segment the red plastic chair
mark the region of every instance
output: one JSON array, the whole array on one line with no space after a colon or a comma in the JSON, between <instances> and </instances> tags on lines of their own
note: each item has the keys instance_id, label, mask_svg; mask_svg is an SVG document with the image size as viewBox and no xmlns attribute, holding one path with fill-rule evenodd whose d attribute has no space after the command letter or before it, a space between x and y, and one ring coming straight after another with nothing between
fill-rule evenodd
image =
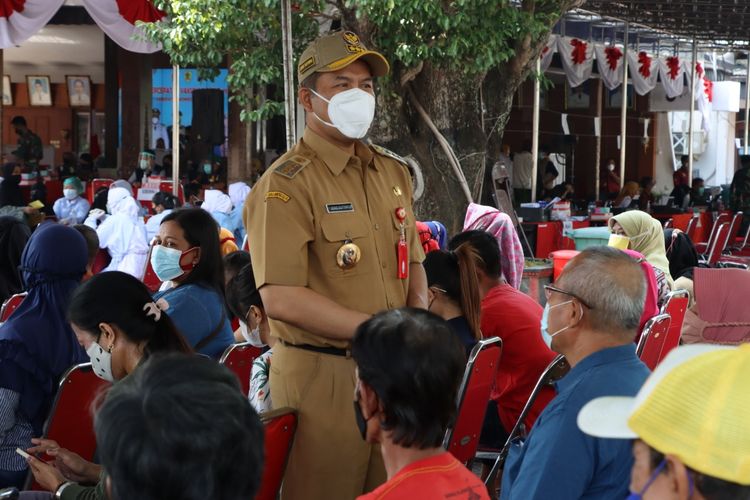
<instances>
[{"instance_id":1,"label":"red plastic chair","mask_svg":"<svg viewBox=\"0 0 750 500\"><path fill-rule=\"evenodd\" d=\"M664 346L662 357L666 356L671 350L679 345L680 338L685 316L689 303L689 294L687 290L674 290L668 294L665 302L661 309L660 314L666 314L670 316L670 327L667 341Z\"/></svg>"},{"instance_id":2,"label":"red plastic chair","mask_svg":"<svg viewBox=\"0 0 750 500\"><path fill-rule=\"evenodd\" d=\"M664 225L664 229L673 228L674 224L674 222L673 218L669 218L665 223Z\"/></svg>"},{"instance_id":3,"label":"red plastic chair","mask_svg":"<svg viewBox=\"0 0 750 500\"><path fill-rule=\"evenodd\" d=\"M242 388L243 394L247 395L249 391L250 378L253 360L261 354L261 349L253 346L247 342L243 343L233 344L226 348L219 361L233 372L238 378Z\"/></svg>"},{"instance_id":4,"label":"red plastic chair","mask_svg":"<svg viewBox=\"0 0 750 500\"><path fill-rule=\"evenodd\" d=\"M502 351L502 341L498 336L481 340L475 345L470 354L462 382L459 388L457 406L458 410L456 420L453 426L447 430L443 443L443 447L453 454L456 459L465 464L474 458L477 448L491 389L494 385Z\"/></svg>"},{"instance_id":5,"label":"red plastic chair","mask_svg":"<svg viewBox=\"0 0 750 500\"><path fill-rule=\"evenodd\" d=\"M665 346L674 344L675 340L670 337L671 330L670 329L671 317L667 314L659 314L648 321L645 326L636 349L637 355L652 372L666 355L668 351ZM679 342L679 335L676 341Z\"/></svg>"},{"instance_id":6,"label":"red plastic chair","mask_svg":"<svg viewBox=\"0 0 750 500\"><path fill-rule=\"evenodd\" d=\"M111 261L111 257L106 249L99 249L92 265L92 274L97 274L107 267Z\"/></svg>"},{"instance_id":7,"label":"red plastic chair","mask_svg":"<svg viewBox=\"0 0 750 500\"><path fill-rule=\"evenodd\" d=\"M5 300L0 308L0 323L7 321L11 315L18 307L23 301L27 295L27 292L23 292L21 293L15 294Z\"/></svg>"},{"instance_id":8,"label":"red plastic chair","mask_svg":"<svg viewBox=\"0 0 750 500\"><path fill-rule=\"evenodd\" d=\"M731 221L729 232L728 242L728 246L731 247L735 245L743 220L743 212L739 211L740 212L735 213Z\"/></svg>"},{"instance_id":9,"label":"red plastic chair","mask_svg":"<svg viewBox=\"0 0 750 500\"><path fill-rule=\"evenodd\" d=\"M92 180L87 184L86 195L89 203L93 203L96 192L103 187L108 187L115 181L112 179L101 178L97 178Z\"/></svg>"},{"instance_id":10,"label":"red plastic chair","mask_svg":"<svg viewBox=\"0 0 750 500\"><path fill-rule=\"evenodd\" d=\"M710 267L716 267L722 257L723 252L729 240L730 223L722 223L717 230L715 235L708 248L708 253L700 259L700 263L707 265Z\"/></svg>"},{"instance_id":11,"label":"red plastic chair","mask_svg":"<svg viewBox=\"0 0 750 500\"><path fill-rule=\"evenodd\" d=\"M260 415L265 428L264 447L264 463L260 489L254 500L276 500L280 490L288 459L297 425L297 417L296 410L289 408L281 408Z\"/></svg>"},{"instance_id":12,"label":"red plastic chair","mask_svg":"<svg viewBox=\"0 0 750 500\"><path fill-rule=\"evenodd\" d=\"M694 242L695 236L699 221L699 216L693 216L689 221L686 228L686 234L690 240Z\"/></svg>"},{"instance_id":13,"label":"red plastic chair","mask_svg":"<svg viewBox=\"0 0 750 500\"><path fill-rule=\"evenodd\" d=\"M154 271L151 264L151 252L153 247L151 247L147 256L145 268L142 281L146 286L152 293L158 291L162 283Z\"/></svg>"},{"instance_id":14,"label":"red plastic chair","mask_svg":"<svg viewBox=\"0 0 750 500\"><path fill-rule=\"evenodd\" d=\"M694 242L694 246L696 247L696 251L700 254L706 253L709 249L712 243L716 237L721 224L729 222L729 215L726 213L720 213L717 217L713 225L707 242Z\"/></svg>"},{"instance_id":15,"label":"red plastic chair","mask_svg":"<svg viewBox=\"0 0 750 500\"><path fill-rule=\"evenodd\" d=\"M516 438L526 436L526 431L524 423L527 416L543 388L550 386L565 376L570 370L570 366L566 359L562 354L558 354L553 360L545 369L533 389L513 428L500 452L479 452L476 456L477 459L489 459L495 461L490 471L485 479L485 484L488 488L492 488L495 476L502 467L509 451L512 443Z\"/></svg>"},{"instance_id":16,"label":"red plastic chair","mask_svg":"<svg viewBox=\"0 0 750 500\"><path fill-rule=\"evenodd\" d=\"M92 405L100 393L112 385L95 375L90 362L73 366L67 370L61 378L58 391L52 406L49 417L44 426L42 437L56 441L62 447L76 453L88 461L93 461L96 448L96 440L94 431ZM31 489L42 490L41 486L36 483L30 472L27 484L31 484Z\"/></svg>"}]
</instances>

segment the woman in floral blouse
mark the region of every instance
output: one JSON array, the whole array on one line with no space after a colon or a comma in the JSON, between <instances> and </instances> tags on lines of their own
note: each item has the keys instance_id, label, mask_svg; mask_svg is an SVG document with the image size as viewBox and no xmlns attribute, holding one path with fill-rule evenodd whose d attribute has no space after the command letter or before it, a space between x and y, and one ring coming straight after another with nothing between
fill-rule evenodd
<instances>
[{"instance_id":1,"label":"woman in floral blouse","mask_svg":"<svg viewBox=\"0 0 750 500\"><path fill-rule=\"evenodd\" d=\"M271 335L267 316L264 309L259 291L256 286L251 263L241 269L239 273L228 282L226 290L227 303L231 313L240 319L240 326L244 339L255 347L266 348L264 352L254 360L251 372L250 388L248 396L251 403L259 414L273 409L270 393L269 376L273 345L277 340Z\"/></svg>"}]
</instances>

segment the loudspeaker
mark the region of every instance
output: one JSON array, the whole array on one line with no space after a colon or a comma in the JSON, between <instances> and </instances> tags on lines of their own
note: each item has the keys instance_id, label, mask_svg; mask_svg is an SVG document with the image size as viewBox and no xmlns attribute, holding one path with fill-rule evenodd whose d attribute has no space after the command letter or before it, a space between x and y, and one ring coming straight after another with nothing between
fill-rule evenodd
<instances>
[{"instance_id":1,"label":"loudspeaker","mask_svg":"<svg viewBox=\"0 0 750 500\"><path fill-rule=\"evenodd\" d=\"M223 101L224 95L222 90L218 89L195 89L192 94L193 113L191 127L191 135L195 140L209 143L213 145L217 145L224 142L224 124Z\"/></svg>"}]
</instances>

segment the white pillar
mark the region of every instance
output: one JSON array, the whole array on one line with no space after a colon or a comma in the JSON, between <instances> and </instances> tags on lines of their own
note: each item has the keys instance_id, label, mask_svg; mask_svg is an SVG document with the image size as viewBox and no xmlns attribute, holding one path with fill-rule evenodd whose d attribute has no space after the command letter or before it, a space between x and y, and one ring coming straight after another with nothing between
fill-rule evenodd
<instances>
[{"instance_id":1,"label":"white pillar","mask_svg":"<svg viewBox=\"0 0 750 500\"><path fill-rule=\"evenodd\" d=\"M538 159L540 115L540 88L541 66L541 58L537 56L535 73L534 88L533 113L532 134L532 166L531 201L536 202L538 166Z\"/></svg>"},{"instance_id":2,"label":"white pillar","mask_svg":"<svg viewBox=\"0 0 750 500\"><path fill-rule=\"evenodd\" d=\"M624 39L623 62L623 71L622 96L621 110L620 151L620 188L624 187L625 177L626 147L627 127L627 112L628 90L627 80L628 76L628 54L629 22L625 23Z\"/></svg>"},{"instance_id":3,"label":"white pillar","mask_svg":"<svg viewBox=\"0 0 750 500\"><path fill-rule=\"evenodd\" d=\"M604 84L601 78L598 83L597 92L597 108L596 119L599 123L599 129L595 139L596 141L595 170L595 200L600 200L600 184L601 162L601 151L602 131L601 122L603 103L603 92Z\"/></svg>"},{"instance_id":4,"label":"white pillar","mask_svg":"<svg viewBox=\"0 0 750 500\"><path fill-rule=\"evenodd\" d=\"M695 37L692 43L692 54L690 92L690 113L688 137L688 179L689 187L692 183L693 161L693 130L694 132L693 120L695 109L695 100L697 73L696 69L697 55L697 47Z\"/></svg>"},{"instance_id":5,"label":"white pillar","mask_svg":"<svg viewBox=\"0 0 750 500\"><path fill-rule=\"evenodd\" d=\"M180 173L180 147L179 136L180 132L179 109L180 90L179 69L179 65L173 65L172 72L172 136L171 140L172 148L172 165L173 193L175 197L179 197Z\"/></svg>"}]
</instances>

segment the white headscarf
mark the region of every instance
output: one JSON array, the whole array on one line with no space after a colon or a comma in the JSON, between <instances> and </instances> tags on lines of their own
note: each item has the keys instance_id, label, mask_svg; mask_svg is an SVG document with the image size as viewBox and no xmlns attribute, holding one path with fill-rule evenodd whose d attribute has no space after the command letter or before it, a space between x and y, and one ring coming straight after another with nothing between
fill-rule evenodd
<instances>
[{"instance_id":1,"label":"white headscarf","mask_svg":"<svg viewBox=\"0 0 750 500\"><path fill-rule=\"evenodd\" d=\"M131 184L126 180L122 179L117 179L119 180L116 180L110 185L110 189L120 188L124 188L125 189L129 192L132 197L133 193L133 189Z\"/></svg>"},{"instance_id":2,"label":"white headscarf","mask_svg":"<svg viewBox=\"0 0 750 500\"><path fill-rule=\"evenodd\" d=\"M130 218L137 218L139 214L139 208L138 204L129 192L125 188L117 187L109 190L107 200L107 205L109 210L112 215L123 214Z\"/></svg>"},{"instance_id":3,"label":"white headscarf","mask_svg":"<svg viewBox=\"0 0 750 500\"><path fill-rule=\"evenodd\" d=\"M218 190L206 190L204 194L204 202L200 207L209 212L219 212L229 214L232 210L232 201L229 196Z\"/></svg>"},{"instance_id":4,"label":"white headscarf","mask_svg":"<svg viewBox=\"0 0 750 500\"><path fill-rule=\"evenodd\" d=\"M246 198L252 189L244 182L236 182L229 185L228 189L228 193L234 207L239 207L243 206Z\"/></svg>"}]
</instances>

